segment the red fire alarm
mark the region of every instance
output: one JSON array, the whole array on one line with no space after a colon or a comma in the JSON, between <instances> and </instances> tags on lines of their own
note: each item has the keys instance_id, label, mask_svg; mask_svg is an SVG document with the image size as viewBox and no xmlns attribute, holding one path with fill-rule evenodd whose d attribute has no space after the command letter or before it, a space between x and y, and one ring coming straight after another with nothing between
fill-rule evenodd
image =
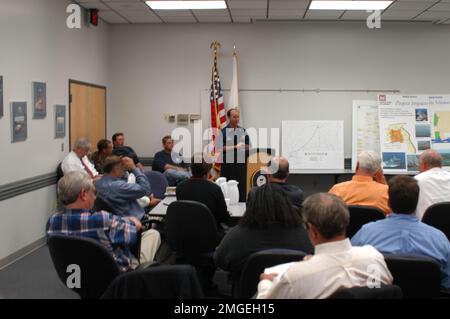
<instances>
[{"instance_id":1,"label":"red fire alarm","mask_svg":"<svg viewBox=\"0 0 450 319\"><path fill-rule=\"evenodd\" d=\"M89 10L90 14L90 23L95 26L99 25L98 24L99 17L98 12L100 10L96 9L91 9Z\"/></svg>"}]
</instances>

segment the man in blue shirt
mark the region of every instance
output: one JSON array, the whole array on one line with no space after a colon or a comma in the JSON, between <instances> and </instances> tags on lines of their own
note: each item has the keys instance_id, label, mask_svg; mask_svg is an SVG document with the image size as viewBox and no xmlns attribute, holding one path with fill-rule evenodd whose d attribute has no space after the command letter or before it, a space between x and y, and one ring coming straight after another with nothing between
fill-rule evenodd
<instances>
[{"instance_id":1,"label":"man in blue shirt","mask_svg":"<svg viewBox=\"0 0 450 319\"><path fill-rule=\"evenodd\" d=\"M168 136L163 137L162 142L164 149L161 151L156 153L154 157L152 168L154 171L158 171L164 174L166 177L170 186L175 186L187 179L190 178L191 174L188 169L189 169L189 165L184 162L181 154L177 153L172 150L174 145L172 137L168 135Z\"/></svg>"},{"instance_id":2,"label":"man in blue shirt","mask_svg":"<svg viewBox=\"0 0 450 319\"><path fill-rule=\"evenodd\" d=\"M103 167L104 173L103 177L94 183L98 192L98 196L106 202L111 208L113 213L120 216L133 216L141 220L145 212L143 208L136 201L144 196L151 196L151 188L147 178L140 169L137 169L136 165L132 159L128 157L121 158L117 156L112 156L106 159ZM136 183L129 183L124 178L125 170L130 171L136 176Z\"/></svg>"},{"instance_id":3,"label":"man in blue shirt","mask_svg":"<svg viewBox=\"0 0 450 319\"><path fill-rule=\"evenodd\" d=\"M227 180L235 180L239 182L238 186L239 190L239 202L246 202L246 189L247 169L246 165L248 154L249 156L250 141L249 137L245 129L240 126L239 127L240 115L239 109L233 108L227 111L228 123L222 130L222 155L221 176L227 178Z\"/></svg>"},{"instance_id":4,"label":"man in blue shirt","mask_svg":"<svg viewBox=\"0 0 450 319\"><path fill-rule=\"evenodd\" d=\"M351 241L354 246L371 245L384 254L410 254L426 256L434 259L440 263L441 267L441 286L448 290L450 289L450 243L445 235L439 230L423 223L416 217L415 213L419 195L419 187L417 181L413 178L409 176L396 176L389 181L389 203L393 213L386 218L386 219L364 225L354 236Z\"/></svg>"}]
</instances>

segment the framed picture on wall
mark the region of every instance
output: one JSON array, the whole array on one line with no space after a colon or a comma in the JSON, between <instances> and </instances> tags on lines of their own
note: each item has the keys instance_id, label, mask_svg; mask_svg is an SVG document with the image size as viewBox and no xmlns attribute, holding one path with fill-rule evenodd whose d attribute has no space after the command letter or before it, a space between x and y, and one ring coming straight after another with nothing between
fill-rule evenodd
<instances>
[{"instance_id":1,"label":"framed picture on wall","mask_svg":"<svg viewBox=\"0 0 450 319\"><path fill-rule=\"evenodd\" d=\"M11 121L12 139L12 143L17 142L23 141L27 139L27 102L11 102Z\"/></svg>"},{"instance_id":2,"label":"framed picture on wall","mask_svg":"<svg viewBox=\"0 0 450 319\"><path fill-rule=\"evenodd\" d=\"M0 76L0 118L2 118L4 114L3 97L3 76Z\"/></svg>"},{"instance_id":3,"label":"framed picture on wall","mask_svg":"<svg viewBox=\"0 0 450 319\"><path fill-rule=\"evenodd\" d=\"M55 105L55 139L62 138L64 138L66 133L65 131L66 125L66 109L65 105Z\"/></svg>"},{"instance_id":4,"label":"framed picture on wall","mask_svg":"<svg viewBox=\"0 0 450 319\"><path fill-rule=\"evenodd\" d=\"M46 117L46 83L40 82L33 82L33 118L36 119L42 119Z\"/></svg>"}]
</instances>

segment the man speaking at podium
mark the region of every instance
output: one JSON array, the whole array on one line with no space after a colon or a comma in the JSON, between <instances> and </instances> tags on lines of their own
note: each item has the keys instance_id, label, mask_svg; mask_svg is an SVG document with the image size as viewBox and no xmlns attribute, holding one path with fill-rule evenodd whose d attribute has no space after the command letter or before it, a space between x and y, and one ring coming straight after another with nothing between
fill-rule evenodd
<instances>
[{"instance_id":1,"label":"man speaking at podium","mask_svg":"<svg viewBox=\"0 0 450 319\"><path fill-rule=\"evenodd\" d=\"M250 146L250 141L245 129L239 126L240 114L239 109L233 108L228 110L227 115L228 121L228 125L222 129L223 145L223 152L222 156L223 162L221 168L221 176L227 178L227 180L235 180L239 182L238 186L239 190L239 201L242 202L246 200L246 163Z\"/></svg>"}]
</instances>

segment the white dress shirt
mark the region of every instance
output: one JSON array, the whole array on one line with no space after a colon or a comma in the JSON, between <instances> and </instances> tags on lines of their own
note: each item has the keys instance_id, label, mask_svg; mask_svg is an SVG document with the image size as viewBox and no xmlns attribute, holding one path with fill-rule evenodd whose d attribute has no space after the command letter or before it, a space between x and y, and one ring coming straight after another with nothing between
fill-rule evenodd
<instances>
[{"instance_id":1,"label":"white dress shirt","mask_svg":"<svg viewBox=\"0 0 450 319\"><path fill-rule=\"evenodd\" d=\"M377 287L381 284L392 284L393 278L386 265L383 255L371 246L353 247L348 238L344 240L322 244L315 246L315 255L308 260L281 265L266 269L264 273L278 273L274 280L262 280L258 286L258 299L320 299L328 297L341 288L360 287Z\"/></svg>"},{"instance_id":2,"label":"white dress shirt","mask_svg":"<svg viewBox=\"0 0 450 319\"><path fill-rule=\"evenodd\" d=\"M72 171L80 171L88 173L87 169L85 169L85 164L95 178L99 173L96 170L93 164L88 160L87 156L85 156L81 159L78 157L74 151L71 151L64 159L61 166L63 173L65 174Z\"/></svg>"},{"instance_id":3,"label":"white dress shirt","mask_svg":"<svg viewBox=\"0 0 450 319\"><path fill-rule=\"evenodd\" d=\"M416 215L421 220L425 212L428 207L436 203L450 201L450 172L438 167L430 169L415 176L415 177L418 182L420 190L419 195L418 206L417 204Z\"/></svg>"}]
</instances>

